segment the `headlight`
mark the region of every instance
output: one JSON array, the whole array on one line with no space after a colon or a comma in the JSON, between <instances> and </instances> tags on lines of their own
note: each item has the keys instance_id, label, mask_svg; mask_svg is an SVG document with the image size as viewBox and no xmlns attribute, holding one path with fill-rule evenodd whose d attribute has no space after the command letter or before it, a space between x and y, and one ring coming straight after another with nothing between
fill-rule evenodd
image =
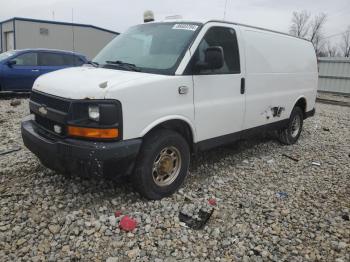
<instances>
[{"instance_id":1,"label":"headlight","mask_svg":"<svg viewBox=\"0 0 350 262\"><path fill-rule=\"evenodd\" d=\"M88 108L88 113L89 119L90 119L97 122L100 120L100 113L99 106L94 105L90 105Z\"/></svg>"},{"instance_id":2,"label":"headlight","mask_svg":"<svg viewBox=\"0 0 350 262\"><path fill-rule=\"evenodd\" d=\"M71 104L67 121L67 134L70 136L93 139L115 139L122 140L122 129L123 125L122 116L122 107L120 102L116 100L90 100L75 101Z\"/></svg>"}]
</instances>

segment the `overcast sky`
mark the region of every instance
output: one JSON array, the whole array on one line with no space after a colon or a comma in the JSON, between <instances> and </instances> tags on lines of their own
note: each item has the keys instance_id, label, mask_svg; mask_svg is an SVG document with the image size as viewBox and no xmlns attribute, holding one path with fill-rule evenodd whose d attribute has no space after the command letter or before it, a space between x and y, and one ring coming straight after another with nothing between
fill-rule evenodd
<instances>
[{"instance_id":1,"label":"overcast sky","mask_svg":"<svg viewBox=\"0 0 350 262\"><path fill-rule=\"evenodd\" d=\"M74 0L0 0L0 21L16 16L21 17L71 22L72 18L72 8L74 11L74 22L90 24L121 32L130 26L142 22L144 10L152 10L155 14L156 20L161 20L170 15L180 15L185 19L224 19L225 0L128 0L124 1L120 0ZM313 14L324 12L328 14L328 20L326 25L324 34L328 36L344 32L350 23L350 0L236 0L227 0L226 20L244 23L252 25L274 29L279 31L288 32L292 11L299 11L304 9L309 11ZM334 37L330 40L337 41L338 37Z\"/></svg>"}]
</instances>

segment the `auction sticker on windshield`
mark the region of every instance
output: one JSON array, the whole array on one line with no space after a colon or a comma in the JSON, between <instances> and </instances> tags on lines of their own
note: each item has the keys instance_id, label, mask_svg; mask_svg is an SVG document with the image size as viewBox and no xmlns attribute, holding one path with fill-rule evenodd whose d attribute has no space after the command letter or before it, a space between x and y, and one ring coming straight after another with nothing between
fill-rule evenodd
<instances>
[{"instance_id":1,"label":"auction sticker on windshield","mask_svg":"<svg viewBox=\"0 0 350 262\"><path fill-rule=\"evenodd\" d=\"M198 25L188 24L175 24L172 29L185 30L196 31L198 27Z\"/></svg>"}]
</instances>

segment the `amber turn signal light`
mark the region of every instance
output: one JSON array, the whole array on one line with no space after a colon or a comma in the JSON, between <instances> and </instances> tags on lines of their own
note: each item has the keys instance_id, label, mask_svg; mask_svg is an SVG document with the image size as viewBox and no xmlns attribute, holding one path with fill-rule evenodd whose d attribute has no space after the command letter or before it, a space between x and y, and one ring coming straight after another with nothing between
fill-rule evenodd
<instances>
[{"instance_id":1,"label":"amber turn signal light","mask_svg":"<svg viewBox=\"0 0 350 262\"><path fill-rule=\"evenodd\" d=\"M92 138L103 139L113 139L118 137L119 135L119 130L116 128L107 129L79 127L75 126L68 126L68 135L78 137Z\"/></svg>"}]
</instances>

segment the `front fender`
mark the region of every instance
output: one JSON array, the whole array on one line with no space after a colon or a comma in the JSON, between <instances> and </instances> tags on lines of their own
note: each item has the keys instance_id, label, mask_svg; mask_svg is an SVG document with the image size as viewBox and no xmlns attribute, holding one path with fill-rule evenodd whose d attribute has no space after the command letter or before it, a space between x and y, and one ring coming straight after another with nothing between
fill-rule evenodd
<instances>
[{"instance_id":1,"label":"front fender","mask_svg":"<svg viewBox=\"0 0 350 262\"><path fill-rule=\"evenodd\" d=\"M198 142L197 141L197 139L196 130L194 124L188 118L181 115L169 115L160 118L154 121L143 129L139 136L139 137L143 137L145 135L151 130L155 127L167 121L172 120L181 120L185 122L190 126L193 137L194 143Z\"/></svg>"}]
</instances>

